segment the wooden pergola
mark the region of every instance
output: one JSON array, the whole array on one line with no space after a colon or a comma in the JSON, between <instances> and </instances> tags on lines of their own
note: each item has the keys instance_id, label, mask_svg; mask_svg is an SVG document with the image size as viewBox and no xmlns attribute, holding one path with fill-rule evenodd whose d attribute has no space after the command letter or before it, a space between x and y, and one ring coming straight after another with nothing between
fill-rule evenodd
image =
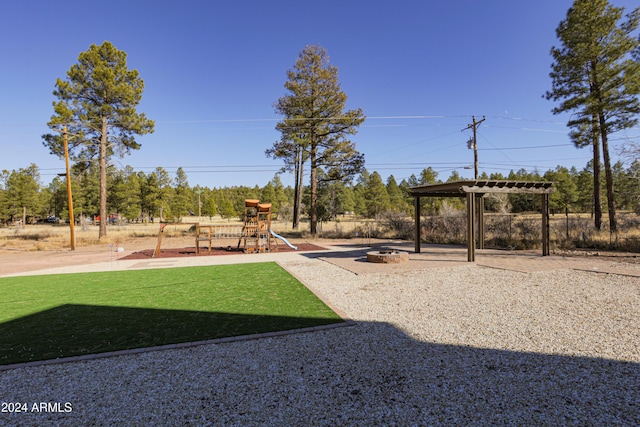
<instances>
[{"instance_id":1,"label":"wooden pergola","mask_svg":"<svg viewBox=\"0 0 640 427\"><path fill-rule=\"evenodd\" d=\"M476 245L479 249L484 249L484 196L490 193L517 193L540 194L541 198L542 226L542 255L547 257L550 253L549 240L549 194L555 191L552 182L524 181L480 180L470 180L414 187L409 189L409 194L414 197L415 217L415 252L420 253L421 216L420 199L424 197L451 197L466 198L467 222L467 234L468 262L474 262Z\"/></svg>"}]
</instances>

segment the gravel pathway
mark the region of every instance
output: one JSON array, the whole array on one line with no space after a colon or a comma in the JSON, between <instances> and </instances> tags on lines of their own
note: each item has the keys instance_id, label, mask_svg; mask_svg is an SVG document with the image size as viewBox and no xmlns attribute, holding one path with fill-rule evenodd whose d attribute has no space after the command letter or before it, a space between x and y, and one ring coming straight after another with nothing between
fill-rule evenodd
<instances>
[{"instance_id":1,"label":"gravel pathway","mask_svg":"<svg viewBox=\"0 0 640 427\"><path fill-rule=\"evenodd\" d=\"M5 410L14 402L27 403L28 413L0 413L0 425L196 426L326 426L577 425L640 425L640 281L637 277L566 270L525 273L467 265L390 274L357 275L317 258L287 255L280 258L280 264L358 324L354 326L271 338L146 353L80 362L0 371L0 399ZM42 401L48 411L36 412Z\"/></svg>"}]
</instances>

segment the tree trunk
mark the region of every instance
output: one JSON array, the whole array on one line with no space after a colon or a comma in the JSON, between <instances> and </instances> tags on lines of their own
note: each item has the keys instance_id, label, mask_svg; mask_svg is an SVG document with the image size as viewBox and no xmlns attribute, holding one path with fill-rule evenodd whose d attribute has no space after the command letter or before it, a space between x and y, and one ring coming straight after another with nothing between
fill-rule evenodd
<instances>
[{"instance_id":1,"label":"tree trunk","mask_svg":"<svg viewBox=\"0 0 640 427\"><path fill-rule=\"evenodd\" d=\"M302 200L304 189L304 162L302 152L302 148L301 150L298 171L298 191L296 195L296 229L298 228L300 221L302 213Z\"/></svg>"},{"instance_id":2,"label":"tree trunk","mask_svg":"<svg viewBox=\"0 0 640 427\"><path fill-rule=\"evenodd\" d=\"M311 149L310 156L310 224L310 233L312 237L317 237L317 212L316 208L317 198L317 168L316 149L315 147Z\"/></svg>"},{"instance_id":3,"label":"tree trunk","mask_svg":"<svg viewBox=\"0 0 640 427\"><path fill-rule=\"evenodd\" d=\"M617 227L615 197L613 180L608 143L608 137L605 125L605 121L604 112L599 114L600 127L602 143L602 148L605 171L605 176L609 217L610 232L615 233L617 230Z\"/></svg>"},{"instance_id":4,"label":"tree trunk","mask_svg":"<svg viewBox=\"0 0 640 427\"><path fill-rule=\"evenodd\" d=\"M293 211L293 221L292 226L293 230L298 229L301 215L301 208L303 185L303 168L304 164L303 161L302 148L298 146L296 149L295 170L294 202Z\"/></svg>"},{"instance_id":5,"label":"tree trunk","mask_svg":"<svg viewBox=\"0 0 640 427\"><path fill-rule=\"evenodd\" d=\"M593 141L593 168L594 186L593 190L594 198L594 224L596 229L600 231L602 224L602 210L601 179L600 154L599 135L597 131L595 131L598 129L595 116L592 123Z\"/></svg>"},{"instance_id":6,"label":"tree trunk","mask_svg":"<svg viewBox=\"0 0 640 427\"><path fill-rule=\"evenodd\" d=\"M99 152L100 195L100 213L99 238L106 237L107 233L106 225L108 220L107 207L106 203L107 199L107 130L108 130L106 117L102 117L102 125Z\"/></svg>"}]
</instances>

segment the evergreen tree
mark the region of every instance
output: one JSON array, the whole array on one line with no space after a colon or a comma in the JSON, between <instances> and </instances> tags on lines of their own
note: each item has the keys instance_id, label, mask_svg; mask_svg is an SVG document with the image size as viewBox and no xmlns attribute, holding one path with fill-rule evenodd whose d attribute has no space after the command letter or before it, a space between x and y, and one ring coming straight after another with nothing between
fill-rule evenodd
<instances>
[{"instance_id":1,"label":"evergreen tree","mask_svg":"<svg viewBox=\"0 0 640 427\"><path fill-rule=\"evenodd\" d=\"M408 214L412 211L411 205L407 203L407 196L406 189L402 189L397 183L394 176L390 175L387 180L386 186L387 192L389 196L391 208L396 211Z\"/></svg>"},{"instance_id":2,"label":"evergreen tree","mask_svg":"<svg viewBox=\"0 0 640 427\"><path fill-rule=\"evenodd\" d=\"M113 172L108 181L107 204L110 212L120 214L122 214L126 205L126 184L123 172L118 170Z\"/></svg>"},{"instance_id":3,"label":"evergreen tree","mask_svg":"<svg viewBox=\"0 0 640 427\"><path fill-rule=\"evenodd\" d=\"M574 174L577 187L577 195L576 204L581 212L589 212L594 216L596 209L594 205L594 200L593 196L594 192L593 165L593 161L590 161L582 170Z\"/></svg>"},{"instance_id":4,"label":"evergreen tree","mask_svg":"<svg viewBox=\"0 0 640 427\"><path fill-rule=\"evenodd\" d=\"M259 200L263 203L271 203L272 205L272 211L274 207L275 206L273 206L276 195L275 194L275 188L271 181L269 181L265 186L260 189L260 195Z\"/></svg>"},{"instance_id":5,"label":"evergreen tree","mask_svg":"<svg viewBox=\"0 0 640 427\"><path fill-rule=\"evenodd\" d=\"M77 189L72 186L72 190L74 202L74 213L77 211L79 215L95 216L99 215L100 199L100 183L99 170L94 165L90 163L88 168L84 169L84 164L76 164L72 170L72 176L77 176Z\"/></svg>"},{"instance_id":6,"label":"evergreen tree","mask_svg":"<svg viewBox=\"0 0 640 427\"><path fill-rule=\"evenodd\" d=\"M421 197L421 212L434 214L438 212L442 203L442 198L425 197ZM417 185L421 186L438 184L438 181L437 177L439 173L433 169L431 166L422 170L420 176L419 180Z\"/></svg>"},{"instance_id":7,"label":"evergreen tree","mask_svg":"<svg viewBox=\"0 0 640 427\"><path fill-rule=\"evenodd\" d=\"M357 182L354 188L354 211L357 215L362 216L367 216L366 193L366 188L369 186L370 174L366 168L365 168L358 177Z\"/></svg>"},{"instance_id":8,"label":"evergreen tree","mask_svg":"<svg viewBox=\"0 0 640 427\"><path fill-rule=\"evenodd\" d=\"M552 212L562 212L568 210L577 201L578 195L578 189L574 178L569 170L565 167L558 165L555 170L548 170L543 176L544 180L554 182L554 188L557 190L549 195L549 207Z\"/></svg>"},{"instance_id":9,"label":"evergreen tree","mask_svg":"<svg viewBox=\"0 0 640 427\"><path fill-rule=\"evenodd\" d=\"M629 167L626 171L626 178L628 185L628 193L625 193L629 199L629 208L635 212L640 214L640 187L638 183L640 179L640 160L635 160Z\"/></svg>"},{"instance_id":10,"label":"evergreen tree","mask_svg":"<svg viewBox=\"0 0 640 427\"><path fill-rule=\"evenodd\" d=\"M638 189L637 181L632 174L633 163L628 170L625 170L622 162L618 161L613 166L613 176L615 192L616 206L626 210L633 210L637 200L638 192L637 187Z\"/></svg>"},{"instance_id":11,"label":"evergreen tree","mask_svg":"<svg viewBox=\"0 0 640 427\"><path fill-rule=\"evenodd\" d=\"M325 181L321 180L318 189L318 206L323 212L323 220L332 220L337 218L337 216L353 210L354 204L352 191L343 181Z\"/></svg>"},{"instance_id":12,"label":"evergreen tree","mask_svg":"<svg viewBox=\"0 0 640 427\"><path fill-rule=\"evenodd\" d=\"M422 170L420 175L419 184L417 185L431 185L439 183L437 178L438 174L432 167L429 167Z\"/></svg>"},{"instance_id":13,"label":"evergreen tree","mask_svg":"<svg viewBox=\"0 0 640 427\"><path fill-rule=\"evenodd\" d=\"M192 198L187 176L182 167L179 167L176 172L176 175L174 180L173 195L170 202L172 214L175 216L180 217L190 214L196 214L197 211L190 211L190 207Z\"/></svg>"},{"instance_id":14,"label":"evergreen tree","mask_svg":"<svg viewBox=\"0 0 640 427\"><path fill-rule=\"evenodd\" d=\"M140 191L140 183L139 176L131 166L127 166L123 171L124 179L124 187L122 190L125 196L124 201L123 212L124 216L130 220L139 218L141 214Z\"/></svg>"},{"instance_id":15,"label":"evergreen tree","mask_svg":"<svg viewBox=\"0 0 640 427\"><path fill-rule=\"evenodd\" d=\"M162 168L156 168L156 170L147 175L142 172L138 173L138 178L140 185L140 196L141 210L146 217L153 222L155 221L155 215L158 214L162 222L163 218L164 210L167 204L168 195L168 191L171 190L169 186L171 181L167 172Z\"/></svg>"},{"instance_id":16,"label":"evergreen tree","mask_svg":"<svg viewBox=\"0 0 640 427\"><path fill-rule=\"evenodd\" d=\"M154 197L153 192L152 186L149 182L150 176L151 174L148 175L141 171L137 173L138 177L138 181L140 186L139 193L139 199L141 210L141 220L144 221L152 215L153 209L151 205Z\"/></svg>"},{"instance_id":17,"label":"evergreen tree","mask_svg":"<svg viewBox=\"0 0 640 427\"><path fill-rule=\"evenodd\" d=\"M155 178L155 183L157 186L157 190L158 200L156 200L156 205L158 208L160 222L169 219L173 219L174 215L171 211L171 202L175 191L171 184L173 183L169 173L163 167L157 167L152 174Z\"/></svg>"},{"instance_id":18,"label":"evergreen tree","mask_svg":"<svg viewBox=\"0 0 640 427\"><path fill-rule=\"evenodd\" d=\"M276 215L279 215L281 208L289 203L289 198L287 194L286 189L281 180L279 175L277 173L270 182L274 189L274 197L272 201L273 205L273 210Z\"/></svg>"},{"instance_id":19,"label":"evergreen tree","mask_svg":"<svg viewBox=\"0 0 640 427\"><path fill-rule=\"evenodd\" d=\"M337 67L330 65L327 51L320 46L307 46L300 54L293 69L287 72L288 79L284 87L290 92L275 103L275 110L285 118L277 124L277 130L281 132L281 140L265 153L271 157L284 159L286 165L292 165L297 174L296 179L296 192L300 194L301 186L298 180L302 175L301 170L303 162L308 161L310 172L310 195L309 199L310 231L313 236L317 235L317 199L319 169L323 169L324 180L331 181L348 179L361 171L364 163L364 156L356 150L354 143L349 140L348 136L357 133L357 127L365 120L361 109L345 111L347 97L340 87Z\"/></svg>"},{"instance_id":20,"label":"evergreen tree","mask_svg":"<svg viewBox=\"0 0 640 427\"><path fill-rule=\"evenodd\" d=\"M453 170L450 175L446 182L448 183L453 182L461 181L462 179L458 171L457 170ZM479 179L485 179L487 178L482 178L482 176L480 176Z\"/></svg>"},{"instance_id":21,"label":"evergreen tree","mask_svg":"<svg viewBox=\"0 0 640 427\"><path fill-rule=\"evenodd\" d=\"M534 195L526 193L508 193L508 201L511 206L512 212L520 212L535 211L536 207L537 197ZM541 178L538 171L530 172L523 168L519 169L521 170L515 171L511 170L507 178L509 181L539 181Z\"/></svg>"},{"instance_id":22,"label":"evergreen tree","mask_svg":"<svg viewBox=\"0 0 640 427\"><path fill-rule=\"evenodd\" d=\"M218 214L218 207L212 191L208 189L204 189L203 193L201 195L201 201L202 205L201 212L202 214L210 217L210 218Z\"/></svg>"},{"instance_id":23,"label":"evergreen tree","mask_svg":"<svg viewBox=\"0 0 640 427\"><path fill-rule=\"evenodd\" d=\"M389 195L380 175L376 170L370 176L370 177L365 188L365 195L366 213L368 218L376 218L381 214L391 208L391 203Z\"/></svg>"},{"instance_id":24,"label":"evergreen tree","mask_svg":"<svg viewBox=\"0 0 640 427\"><path fill-rule=\"evenodd\" d=\"M38 167L33 163L27 168L21 168L17 171L12 171L6 175L4 198L2 209L4 211L3 216L15 221L18 218L23 218L23 214L30 215L36 215L39 210L40 175Z\"/></svg>"},{"instance_id":25,"label":"evergreen tree","mask_svg":"<svg viewBox=\"0 0 640 427\"><path fill-rule=\"evenodd\" d=\"M227 197L223 197L217 204L219 213L222 218L229 219L238 216L238 214L235 209L233 203Z\"/></svg>"},{"instance_id":26,"label":"evergreen tree","mask_svg":"<svg viewBox=\"0 0 640 427\"><path fill-rule=\"evenodd\" d=\"M58 215L58 213L65 212L67 213L66 217L68 218L68 211L67 206L68 202L67 193L67 187L65 181L57 175L43 191L48 195L45 197L41 197L42 202L39 217L43 218L50 215Z\"/></svg>"},{"instance_id":27,"label":"evergreen tree","mask_svg":"<svg viewBox=\"0 0 640 427\"><path fill-rule=\"evenodd\" d=\"M465 209L465 203L464 199L460 198L447 198L449 199L442 201L447 203L447 208L455 210L461 210ZM453 170L450 175L446 182L448 183L453 182L462 181L462 178L457 170ZM481 180L487 179L486 172L483 172L484 178L482 175L478 178Z\"/></svg>"},{"instance_id":28,"label":"evergreen tree","mask_svg":"<svg viewBox=\"0 0 640 427\"><path fill-rule=\"evenodd\" d=\"M608 199L610 231L616 231L616 210L609 147L609 134L635 126L638 122L636 117L640 110L638 95L640 91L640 65L633 57L640 47L640 39L632 34L637 30L640 17L640 7L626 16L626 20L621 22L624 9L614 7L606 0L575 0L566 17L555 30L562 47L550 49L554 60L551 75L553 88L544 95L548 100L561 101L559 106L553 109L554 114L572 112L572 117L567 124L572 130L570 134L572 141L579 147L591 144L594 150L594 192L599 191L599 156L600 142L603 156ZM596 210L596 227L599 228L598 215ZM595 192L596 208L599 195Z\"/></svg>"},{"instance_id":29,"label":"evergreen tree","mask_svg":"<svg viewBox=\"0 0 640 427\"><path fill-rule=\"evenodd\" d=\"M411 186L408 179L403 179L399 184L399 188L402 190L405 202L406 206L407 204L407 209L409 209L410 215L413 216L414 214L414 198L408 194Z\"/></svg>"},{"instance_id":30,"label":"evergreen tree","mask_svg":"<svg viewBox=\"0 0 640 427\"><path fill-rule=\"evenodd\" d=\"M106 40L101 46L91 45L89 49L79 55L78 63L72 66L67 73L68 80L57 79L54 94L59 100L53 104L54 114L48 124L51 129L60 133L66 128L70 137L69 153L73 158L85 161L95 158L99 161L100 204L99 210L101 218L107 218L107 166L109 158L115 154L122 155L141 148L134 136L153 132L155 123L136 111L136 107L141 100L144 84L137 71L127 69L126 53L119 50ZM51 153L63 157L63 134L43 134L44 144L50 149ZM100 221L99 238L106 236L106 221Z\"/></svg>"}]
</instances>

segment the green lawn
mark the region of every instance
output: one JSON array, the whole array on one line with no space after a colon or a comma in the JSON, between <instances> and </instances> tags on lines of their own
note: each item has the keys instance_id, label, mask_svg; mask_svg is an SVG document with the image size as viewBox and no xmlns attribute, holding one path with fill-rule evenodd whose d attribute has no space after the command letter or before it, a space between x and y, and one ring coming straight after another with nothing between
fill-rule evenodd
<instances>
[{"instance_id":1,"label":"green lawn","mask_svg":"<svg viewBox=\"0 0 640 427\"><path fill-rule=\"evenodd\" d=\"M296 279L275 263L254 263L233 265L19 277L0 278L0 365L153 346L293 329L342 322L341 318Z\"/></svg>"}]
</instances>

